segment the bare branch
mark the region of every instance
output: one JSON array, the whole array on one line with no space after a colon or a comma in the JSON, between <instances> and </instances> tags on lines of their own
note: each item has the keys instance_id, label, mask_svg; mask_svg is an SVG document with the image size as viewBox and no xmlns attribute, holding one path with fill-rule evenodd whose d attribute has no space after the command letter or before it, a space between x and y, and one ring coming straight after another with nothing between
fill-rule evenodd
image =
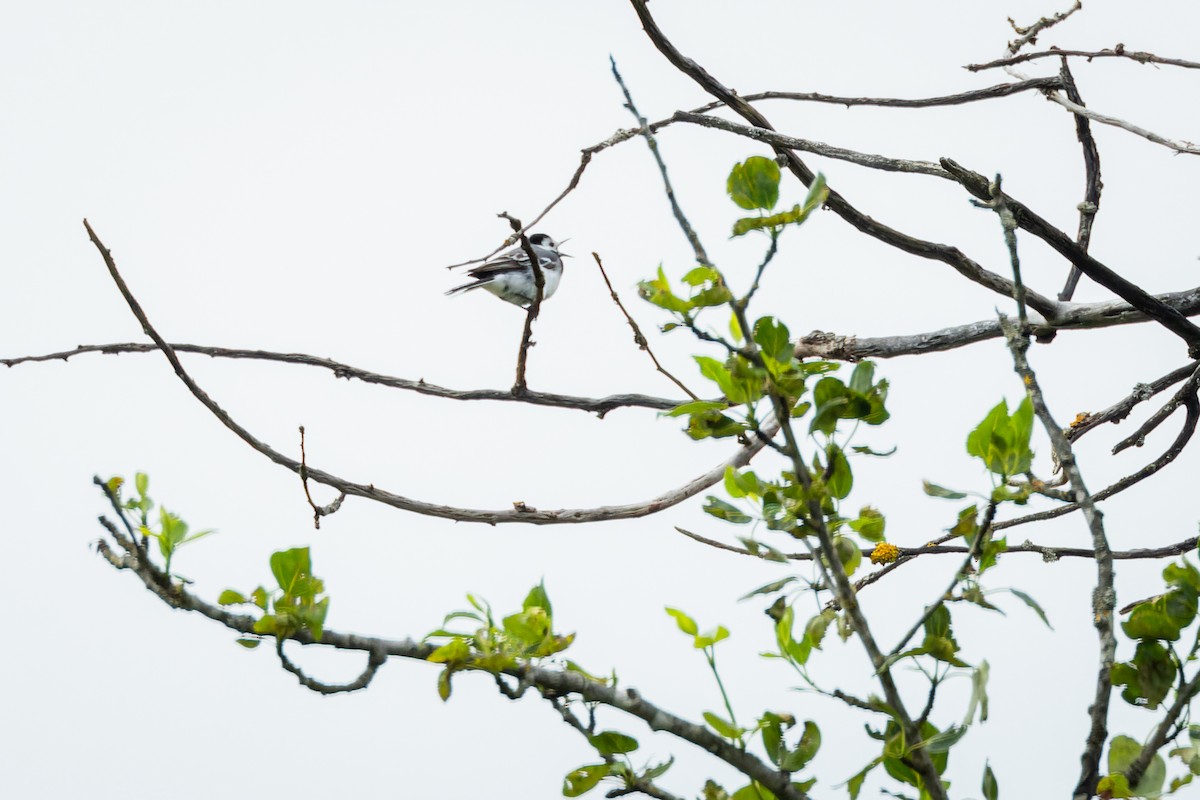
<instances>
[{"instance_id":1,"label":"bare branch","mask_svg":"<svg viewBox=\"0 0 1200 800\"><path fill-rule=\"evenodd\" d=\"M366 688L370 684L378 669L388 659L382 650L371 651L368 658L368 662L363 672L352 682L345 684L328 684L315 680L307 675L284 654L283 649L285 639L276 638L276 652L283 668L288 672L296 676L301 685L315 692L327 695L352 692Z\"/></svg>"},{"instance_id":2,"label":"bare branch","mask_svg":"<svg viewBox=\"0 0 1200 800\"><path fill-rule=\"evenodd\" d=\"M1011 196L1003 195L1004 206L1011 211L1016 222L1021 228L1040 238L1094 281L1108 289L1182 338L1188 344L1190 357L1200 357L1200 329L1177 310L1163 303L1094 258L1066 235ZM988 202L992 201L989 182L984 176L963 167L950 159L944 158L940 162L974 197Z\"/></svg>"},{"instance_id":3,"label":"bare branch","mask_svg":"<svg viewBox=\"0 0 1200 800\"><path fill-rule=\"evenodd\" d=\"M1089 431L1100 425L1110 422L1118 424L1125 419L1136 405L1153 397L1162 391L1192 375L1200 365L1198 362L1192 362L1165 375L1149 383L1137 383L1130 394L1108 408L1094 414L1088 413L1082 419L1072 423L1067 434L1068 439L1073 442Z\"/></svg>"},{"instance_id":4,"label":"bare branch","mask_svg":"<svg viewBox=\"0 0 1200 800\"><path fill-rule=\"evenodd\" d=\"M847 97L821 94L781 91L768 91L739 95L744 101L751 102L776 99L842 105L847 107L862 106L896 108L922 108L955 105L1004 97L1026 91L1062 88L1061 79L1054 77L1043 77L1002 84L956 94L915 99L895 98ZM693 110L692 114L701 114L726 106L723 102L715 101ZM664 123L655 123L661 127Z\"/></svg>"},{"instance_id":5,"label":"bare branch","mask_svg":"<svg viewBox=\"0 0 1200 800\"><path fill-rule=\"evenodd\" d=\"M1074 791L1075 800L1084 800L1093 796L1099 776L1101 751L1108 735L1107 720L1112 690L1111 668L1115 661L1116 647L1113 613L1116 601L1115 578L1112 555L1103 524L1103 518L1086 486L1076 462L1071 443L1049 410L1037 378L1025 355L1029 346L1028 331L1001 320L1016 372L1023 382L1035 413L1049 437L1056 463L1066 476L1077 503L1081 508L1091 536L1097 570L1097 583L1093 595L1093 623L1099 637L1099 660L1093 701L1089 708L1090 728L1081 757L1081 775ZM1001 220L1020 298L1021 281L1016 239L1012 232L1015 220L1011 219L1008 199L1001 191L1000 176L988 187L992 205Z\"/></svg>"},{"instance_id":6,"label":"bare branch","mask_svg":"<svg viewBox=\"0 0 1200 800\"><path fill-rule=\"evenodd\" d=\"M519 237L522 248L529 262L535 285L535 293L532 301L528 306L517 360L515 381L511 391L513 395L520 395L527 391L526 370L528 351L532 344L532 326L540 311L540 307L544 297L545 282L538 255L534 251L519 220L503 212L497 215L509 221L515 235Z\"/></svg>"},{"instance_id":7,"label":"bare branch","mask_svg":"<svg viewBox=\"0 0 1200 800\"><path fill-rule=\"evenodd\" d=\"M679 204L669 177L666 165L659 150L658 143L649 127L647 120L640 114L622 77L619 72L614 58L610 57L611 71L625 98L625 106L638 122L640 132L646 141L660 172L665 192L675 218L693 249L696 261L703 266L712 265L697 233L687 218Z\"/></svg>"},{"instance_id":8,"label":"bare branch","mask_svg":"<svg viewBox=\"0 0 1200 800\"><path fill-rule=\"evenodd\" d=\"M624 407L639 407L667 411L685 401L678 399L662 398L634 393L618 394L600 398L589 398L528 390L516 397L509 390L477 389L460 390L443 387L420 380L411 380L389 376L354 367L334 360L305 354L226 348L173 342L170 346L176 352L201 354L216 358L261 360L318 367L332 372L336 378L355 379L364 382L441 398L466 401L479 400L507 402L580 410L595 413L602 417L614 409ZM159 352L158 345L137 343L114 343L80 346L71 350L41 355L0 359L0 364L11 367L27 363L67 360L75 356L90 353L113 354Z\"/></svg>"},{"instance_id":9,"label":"bare branch","mask_svg":"<svg viewBox=\"0 0 1200 800\"><path fill-rule=\"evenodd\" d=\"M1116 57L1130 59L1143 64L1153 64L1175 66L1190 69L1200 69L1200 62L1161 57L1148 52L1127 50L1123 44L1118 44L1114 48L1097 51L1087 51L1053 48L1043 51L1021 54L984 63L964 65L965 69L974 72L990 69L1010 66L1037 59L1052 57L1085 57L1089 62L1094 59Z\"/></svg>"},{"instance_id":10,"label":"bare branch","mask_svg":"<svg viewBox=\"0 0 1200 800\"><path fill-rule=\"evenodd\" d=\"M319 506L313 501L308 484L308 475L305 444L305 426L299 426L301 456L300 475L306 499L313 512L314 527L319 531L321 517L333 514L339 509L347 495L343 492L333 501L325 506Z\"/></svg>"},{"instance_id":11,"label":"bare branch","mask_svg":"<svg viewBox=\"0 0 1200 800\"><path fill-rule=\"evenodd\" d=\"M1047 29L1060 23L1082 8L1081 0L1076 0L1072 7L1066 11L1055 14L1050 17L1043 17L1031 25L1026 27L1018 26L1010 17L1008 21L1020 38L1008 44L1008 53L1015 54L1027 44L1035 43L1038 35Z\"/></svg>"},{"instance_id":12,"label":"bare branch","mask_svg":"<svg viewBox=\"0 0 1200 800\"><path fill-rule=\"evenodd\" d=\"M654 354L636 322L622 303L608 276L598 253L592 252L593 257L598 267L611 298L625 317L633 332L635 342L640 349L646 352L653 363L657 371L664 375L693 400L700 400L698 396L690 390L678 379L664 368Z\"/></svg>"},{"instance_id":13,"label":"bare branch","mask_svg":"<svg viewBox=\"0 0 1200 800\"><path fill-rule=\"evenodd\" d=\"M887 244L910 254L948 264L965 276L999 293L1008 294L1011 289L1011 282L984 269L956 248L915 238L883 224L861 212L837 192L830 189L825 205L858 230ZM755 127L774 130L769 121L756 109L690 59L682 55L665 37L649 13L645 0L631 0L646 33L662 54L677 68ZM779 145L772 145L787 167L806 187L810 186L816 175L792 149ZM1031 293L1030 304L1041 313L1053 317L1057 308L1056 302L1035 303Z\"/></svg>"},{"instance_id":14,"label":"bare branch","mask_svg":"<svg viewBox=\"0 0 1200 800\"><path fill-rule=\"evenodd\" d=\"M765 445L760 441L740 448L730 459L683 485L646 502L586 509L537 510L521 505L511 510L483 511L421 502L377 488L372 484L355 483L318 469L307 468L309 478L349 495L357 496L416 513L461 521L491 524L518 522L537 524L579 523L647 516L682 502L721 480L727 466L738 468L746 465ZM112 278L144 330L163 352L181 380L198 400L223 424L254 449L272 461L299 474L301 464L259 440L221 408L186 372L173 349L156 331L119 273L111 254L84 220L91 240L101 254Z\"/></svg>"},{"instance_id":15,"label":"bare branch","mask_svg":"<svg viewBox=\"0 0 1200 800\"><path fill-rule=\"evenodd\" d=\"M933 162L901 159L854 151L820 142L790 136L765 128L745 126L714 116L678 111L672 116L673 120L725 131L776 146L788 148L848 162L877 170L927 175L952 180L952 176L941 167Z\"/></svg>"},{"instance_id":16,"label":"bare branch","mask_svg":"<svg viewBox=\"0 0 1200 800\"><path fill-rule=\"evenodd\" d=\"M1098 212L1103 185L1100 173L1100 162L1098 148L1091 132L1090 122L1086 116L1075 115L1077 137L1081 144L1085 170L1085 192L1083 201L1079 205L1080 218L1076 241L1082 251L1087 252L1090 242L1092 228L1095 216ZM1080 105L1084 105L1068 66L1067 58L1063 58L1060 73L1060 78L1069 100ZM1069 301L1073 295L1081 273L1078 267L1073 265L1063 289L1058 296L1059 301Z\"/></svg>"}]
</instances>

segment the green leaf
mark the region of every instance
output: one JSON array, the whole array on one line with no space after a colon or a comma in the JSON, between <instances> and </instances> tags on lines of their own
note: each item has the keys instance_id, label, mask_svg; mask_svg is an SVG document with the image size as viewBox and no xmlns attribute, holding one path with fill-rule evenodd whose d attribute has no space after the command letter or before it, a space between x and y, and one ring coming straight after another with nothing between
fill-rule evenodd
<instances>
[{"instance_id":1,"label":"green leaf","mask_svg":"<svg viewBox=\"0 0 1200 800\"><path fill-rule=\"evenodd\" d=\"M609 765L604 763L579 767L567 774L564 779L562 792L565 797L577 797L591 790L605 777L609 774Z\"/></svg>"},{"instance_id":2,"label":"green leaf","mask_svg":"<svg viewBox=\"0 0 1200 800\"><path fill-rule=\"evenodd\" d=\"M998 800L998 784L993 771L989 764L985 763L985 769L982 782L982 792L985 800Z\"/></svg>"},{"instance_id":3,"label":"green leaf","mask_svg":"<svg viewBox=\"0 0 1200 800\"><path fill-rule=\"evenodd\" d=\"M708 496L703 510L708 514L734 524L744 524L750 522L751 518L739 509L731 504L712 496Z\"/></svg>"},{"instance_id":4,"label":"green leaf","mask_svg":"<svg viewBox=\"0 0 1200 800\"><path fill-rule=\"evenodd\" d=\"M878 543L884 540L885 526L886 522L883 514L871 506L865 506L860 509L859 518L849 521L849 527L866 540L873 543Z\"/></svg>"},{"instance_id":5,"label":"green leaf","mask_svg":"<svg viewBox=\"0 0 1200 800\"><path fill-rule=\"evenodd\" d=\"M879 765L884 760L880 756L871 762L859 772L848 780L846 784L849 794L850 800L857 800L864 782L869 772Z\"/></svg>"},{"instance_id":6,"label":"green leaf","mask_svg":"<svg viewBox=\"0 0 1200 800\"><path fill-rule=\"evenodd\" d=\"M962 499L968 496L965 493L943 487L925 480L923 480L923 487L925 494L934 497L949 499Z\"/></svg>"},{"instance_id":7,"label":"green leaf","mask_svg":"<svg viewBox=\"0 0 1200 800\"><path fill-rule=\"evenodd\" d=\"M1130 662L1113 665L1112 680L1115 685L1122 685L1126 687L1121 697L1131 704L1145 707L1155 711L1170 691L1177 673L1177 666L1169 651L1156 640L1143 640L1138 643L1134 657Z\"/></svg>"},{"instance_id":8,"label":"green leaf","mask_svg":"<svg viewBox=\"0 0 1200 800\"><path fill-rule=\"evenodd\" d=\"M666 417L677 417L687 415L691 415L708 411L720 411L729 407L728 403L720 401L692 401L680 405L670 410L662 413Z\"/></svg>"},{"instance_id":9,"label":"green leaf","mask_svg":"<svg viewBox=\"0 0 1200 800\"><path fill-rule=\"evenodd\" d=\"M589 737L589 741L601 756L607 756L623 754L636 751L639 745L636 739L616 731L604 731Z\"/></svg>"},{"instance_id":10,"label":"green leaf","mask_svg":"<svg viewBox=\"0 0 1200 800\"><path fill-rule=\"evenodd\" d=\"M804 726L804 732L796 748L784 756L780 764L781 769L788 772L794 772L800 770L809 763L819 750L821 743L821 736L819 728L814 721L805 721Z\"/></svg>"},{"instance_id":11,"label":"green leaf","mask_svg":"<svg viewBox=\"0 0 1200 800\"><path fill-rule=\"evenodd\" d=\"M838 535L833 538L834 545L846 576L852 575L860 565L862 560L862 552L854 541L845 536Z\"/></svg>"},{"instance_id":12,"label":"green leaf","mask_svg":"<svg viewBox=\"0 0 1200 800\"><path fill-rule=\"evenodd\" d=\"M841 448L834 444L830 444L827 449L826 454L829 466L831 469L827 483L830 492L836 499L843 499L848 496L853 486L853 473L847 458Z\"/></svg>"},{"instance_id":13,"label":"green leaf","mask_svg":"<svg viewBox=\"0 0 1200 800\"><path fill-rule=\"evenodd\" d=\"M963 721L964 727L972 723L977 709L979 710L979 722L986 722L988 717L988 697L986 688L990 672L990 664L984 659L977 668L971 674L972 690L967 712Z\"/></svg>"},{"instance_id":14,"label":"green leaf","mask_svg":"<svg viewBox=\"0 0 1200 800\"><path fill-rule=\"evenodd\" d=\"M926 747L930 753L947 753L966 733L969 727L965 726L951 725L950 727L929 739L925 743Z\"/></svg>"},{"instance_id":15,"label":"green leaf","mask_svg":"<svg viewBox=\"0 0 1200 800\"><path fill-rule=\"evenodd\" d=\"M149 479L148 474L141 472L137 472L135 475L135 487L138 495L143 497L147 495Z\"/></svg>"},{"instance_id":16,"label":"green leaf","mask_svg":"<svg viewBox=\"0 0 1200 800\"><path fill-rule=\"evenodd\" d=\"M1029 447L1033 413L1031 401L1027 396L1010 417L1008 413L1007 400L1003 400L992 409L985 418L967 437L967 453L983 460L988 470L1004 477L1019 474L1029 470L1032 458L1032 452Z\"/></svg>"},{"instance_id":17,"label":"green leaf","mask_svg":"<svg viewBox=\"0 0 1200 800\"><path fill-rule=\"evenodd\" d=\"M694 636L698 634L698 626L695 620L679 609L668 607L665 610L676 622L679 628L683 633Z\"/></svg>"},{"instance_id":18,"label":"green leaf","mask_svg":"<svg viewBox=\"0 0 1200 800\"><path fill-rule=\"evenodd\" d=\"M250 637L241 637L236 640L236 643L248 649L253 649L257 647L261 644L261 639Z\"/></svg>"},{"instance_id":19,"label":"green leaf","mask_svg":"<svg viewBox=\"0 0 1200 800\"><path fill-rule=\"evenodd\" d=\"M805 638L810 643L813 648L819 649L829 625L836 620L837 614L833 609L825 609L810 619L805 628Z\"/></svg>"},{"instance_id":20,"label":"green leaf","mask_svg":"<svg viewBox=\"0 0 1200 800\"><path fill-rule=\"evenodd\" d=\"M1120 735L1112 738L1109 747L1108 765L1110 774L1108 778L1119 778L1124 782L1124 773L1141 752L1143 746L1131 737ZM1142 797L1152 797L1160 795L1166 776L1166 766L1164 760L1156 754L1136 786L1129 790L1127 780L1124 787L1127 793L1123 795L1114 792L1113 797L1127 796ZM1114 781L1115 788L1120 788L1120 781Z\"/></svg>"},{"instance_id":21,"label":"green leaf","mask_svg":"<svg viewBox=\"0 0 1200 800\"><path fill-rule=\"evenodd\" d=\"M740 597L739 600L745 600L758 595L768 594L772 594L781 590L789 584L798 580L797 576L788 576L781 579L764 585Z\"/></svg>"},{"instance_id":22,"label":"green leaf","mask_svg":"<svg viewBox=\"0 0 1200 800\"><path fill-rule=\"evenodd\" d=\"M1024 592L1016 589L1009 589L1010 592L1021 600L1035 612L1049 630L1053 630L1053 626L1049 622L1047 616L1042 608L1031 596Z\"/></svg>"},{"instance_id":23,"label":"green leaf","mask_svg":"<svg viewBox=\"0 0 1200 800\"><path fill-rule=\"evenodd\" d=\"M715 269L710 266L697 266L685 274L682 278L683 282L693 287L702 285L706 282L716 282L722 279L721 274Z\"/></svg>"},{"instance_id":24,"label":"green leaf","mask_svg":"<svg viewBox=\"0 0 1200 800\"><path fill-rule=\"evenodd\" d=\"M308 546L275 552L270 558L270 564L272 572L282 590L287 594L293 594L293 590L304 578L312 575L310 554Z\"/></svg>"},{"instance_id":25,"label":"green leaf","mask_svg":"<svg viewBox=\"0 0 1200 800\"><path fill-rule=\"evenodd\" d=\"M772 317L768 316L760 318L754 325L753 338L755 342L761 349L763 354L776 362L783 364L790 363L795 354L795 347L791 340L790 333L786 325Z\"/></svg>"},{"instance_id":26,"label":"green leaf","mask_svg":"<svg viewBox=\"0 0 1200 800\"><path fill-rule=\"evenodd\" d=\"M740 738L745 732L745 730L736 726L711 712L703 712L702 716L711 728L719 735L727 739L736 740Z\"/></svg>"},{"instance_id":27,"label":"green leaf","mask_svg":"<svg viewBox=\"0 0 1200 800\"><path fill-rule=\"evenodd\" d=\"M640 777L645 781L653 781L660 777L668 771L675 761L672 755L668 760L656 765L648 767L641 773Z\"/></svg>"},{"instance_id":28,"label":"green leaf","mask_svg":"<svg viewBox=\"0 0 1200 800\"><path fill-rule=\"evenodd\" d=\"M715 630L695 637L693 646L697 649L702 649L710 647L723 640L729 637L729 631L723 626L718 625Z\"/></svg>"},{"instance_id":29,"label":"green leaf","mask_svg":"<svg viewBox=\"0 0 1200 800\"><path fill-rule=\"evenodd\" d=\"M240 593L230 589L226 589L218 596L218 605L232 605L250 602Z\"/></svg>"},{"instance_id":30,"label":"green leaf","mask_svg":"<svg viewBox=\"0 0 1200 800\"><path fill-rule=\"evenodd\" d=\"M727 179L727 191L731 198L739 207L749 210L771 210L777 202L779 194L780 168L774 160L760 156L752 156L734 166Z\"/></svg>"},{"instance_id":31,"label":"green leaf","mask_svg":"<svg viewBox=\"0 0 1200 800\"><path fill-rule=\"evenodd\" d=\"M539 608L543 609L548 620L552 619L552 608L550 600L544 586L544 580L530 590L523 602L522 610L527 611L533 608Z\"/></svg>"}]
</instances>

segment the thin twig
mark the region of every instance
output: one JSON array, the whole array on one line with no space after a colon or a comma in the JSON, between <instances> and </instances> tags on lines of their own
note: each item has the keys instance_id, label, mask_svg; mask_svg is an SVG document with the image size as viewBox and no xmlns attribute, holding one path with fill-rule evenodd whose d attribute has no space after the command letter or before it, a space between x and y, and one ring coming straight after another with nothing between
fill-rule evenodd
<instances>
[{"instance_id":1,"label":"thin twig","mask_svg":"<svg viewBox=\"0 0 1200 800\"><path fill-rule=\"evenodd\" d=\"M1048 29L1060 23L1071 16L1082 8L1082 0L1075 0L1073 6L1065 12L1061 12L1048 17L1043 17L1034 23L1026 27L1018 26L1011 18L1007 19L1015 32L1019 34L1019 38L1009 43L1007 51L1011 54L1015 54L1027 44L1035 43L1038 35Z\"/></svg>"},{"instance_id":2,"label":"thin twig","mask_svg":"<svg viewBox=\"0 0 1200 800\"><path fill-rule=\"evenodd\" d=\"M514 396L519 396L527 391L526 372L528 351L532 344L532 326L540 311L540 307L544 297L545 280L538 255L534 251L525 233L521 221L502 211L498 216L507 220L520 241L522 249L528 258L535 284L535 294L527 310L517 361L515 381L511 391Z\"/></svg>"},{"instance_id":3,"label":"thin twig","mask_svg":"<svg viewBox=\"0 0 1200 800\"><path fill-rule=\"evenodd\" d=\"M330 515L338 511L346 497L346 493L342 491L335 500L325 506L319 506L313 501L308 484L308 471L306 459L305 440L305 426L299 426L300 439L301 461L299 473L302 483L306 499L313 511L314 516L313 520L315 529L320 530L320 517Z\"/></svg>"},{"instance_id":4,"label":"thin twig","mask_svg":"<svg viewBox=\"0 0 1200 800\"><path fill-rule=\"evenodd\" d=\"M328 684L315 680L304 673L299 667L289 660L283 651L285 639L276 638L276 652L283 668L288 672L296 676L301 685L315 692L326 695L351 692L366 688L371 682L380 666L386 662L387 656L383 651L370 651L367 664L363 672L354 681L344 684Z\"/></svg>"},{"instance_id":5,"label":"thin twig","mask_svg":"<svg viewBox=\"0 0 1200 800\"><path fill-rule=\"evenodd\" d=\"M722 480L727 467L739 468L746 465L765 446L760 442L741 447L730 459L691 481L646 502L586 509L534 510L526 507L500 511L483 511L421 502L365 484L350 481L320 470L308 468L309 478L350 495L362 497L405 510L430 516L495 525L500 523L571 524L647 516L682 502ZM251 447L275 463L299 474L300 462L281 453L255 437L228 414L189 376L172 348L153 327L118 271L111 254L85 220L85 225L112 278L143 329L168 359L176 374L189 390L217 419Z\"/></svg>"},{"instance_id":6,"label":"thin twig","mask_svg":"<svg viewBox=\"0 0 1200 800\"><path fill-rule=\"evenodd\" d=\"M967 550L966 557L960 567L954 574L947 589L926 607L922 615L901 638L889 654L888 659L895 659L912 638L944 603L958 585L969 573L972 561L978 557L982 551L983 543L989 539L992 533L992 526L998 503L994 500L989 502L985 513L984 520Z\"/></svg>"},{"instance_id":7,"label":"thin twig","mask_svg":"<svg viewBox=\"0 0 1200 800\"><path fill-rule=\"evenodd\" d=\"M509 390L483 389L453 389L426 382L394 377L354 367L334 360L300 353L284 353L260 350L238 349L182 343L170 343L175 352L201 354L216 358L260 360L322 368L332 373L336 378L353 379L368 383L446 399L465 401L479 400L520 403L586 411L603 417L612 410L623 407L637 407L668 411L680 404L683 400L628 393L592 398L529 390L516 397ZM108 355L154 353L161 352L157 345L138 343L112 343L80 346L70 350L40 355L0 359L0 364L9 367L30 363L66 360L78 355L97 353Z\"/></svg>"},{"instance_id":8,"label":"thin twig","mask_svg":"<svg viewBox=\"0 0 1200 800\"><path fill-rule=\"evenodd\" d=\"M1093 622L1099 637L1099 660L1093 701L1089 708L1090 727L1081 758L1081 775L1074 791L1076 800L1093 797L1099 776L1101 751L1108 735L1107 720L1112 691L1111 668L1115 661L1116 645L1113 616L1116 599L1113 559L1100 512L1086 486L1076 462L1072 446L1048 408L1036 376L1027 359L1029 341L1027 331L1007 324L1006 337L1016 371L1025 386L1035 413L1049 437L1056 462L1067 477L1076 500L1083 512L1092 540L1097 570L1097 582L1093 597ZM1014 237L1006 237L1014 267L1019 264ZM1014 281L1020 286L1020 274L1018 266L1014 271ZM994 195L1003 197L997 185Z\"/></svg>"},{"instance_id":9,"label":"thin twig","mask_svg":"<svg viewBox=\"0 0 1200 800\"><path fill-rule=\"evenodd\" d=\"M989 272L955 247L919 239L887 226L861 212L831 187L824 205L862 233L907 253L947 264L965 276L999 293L1008 294L1011 290L1011 281ZM674 66L755 127L775 130L765 116L693 61L683 55L664 35L649 12L645 0L631 0L645 31L656 47ZM780 145L772 145L784 164L804 186L810 187L817 174L791 149ZM1042 307L1035 303L1031 292L1030 305L1052 318L1058 304L1050 300Z\"/></svg>"},{"instance_id":10,"label":"thin twig","mask_svg":"<svg viewBox=\"0 0 1200 800\"><path fill-rule=\"evenodd\" d=\"M1003 203L1020 227L1041 239L1095 282L1108 289L1182 338L1189 345L1189 355L1200 358L1200 329L1177 310L1165 304L1090 255L1066 234L1053 226L1026 206L1008 195L1003 195ZM991 183L983 176L944 157L940 163L977 199L995 203L991 190Z\"/></svg>"},{"instance_id":11,"label":"thin twig","mask_svg":"<svg viewBox=\"0 0 1200 800\"><path fill-rule=\"evenodd\" d=\"M964 65L965 69L974 72L990 69L1010 66L1037 59L1052 57L1081 57L1091 61L1091 59L1116 57L1130 59L1143 64L1153 64L1175 66L1190 69L1200 69L1200 62L1158 56L1148 52L1129 50L1122 44L1118 44L1114 48L1097 51L1088 51L1052 48L1045 51L1033 52L1007 57L984 63Z\"/></svg>"},{"instance_id":12,"label":"thin twig","mask_svg":"<svg viewBox=\"0 0 1200 800\"><path fill-rule=\"evenodd\" d=\"M1080 218L1076 241L1082 251L1087 252L1089 246L1094 219L1098 212L1103 184L1101 179L1099 151L1091 130L1090 122L1086 116L1074 115L1077 137L1081 144L1085 171L1085 192L1083 201L1079 205ZM1081 106L1084 104L1069 68L1067 59L1063 57L1060 72L1060 78L1069 100ZM1072 298L1079 279L1082 274L1078 267L1073 265L1063 289L1058 296L1059 301L1068 301Z\"/></svg>"},{"instance_id":13,"label":"thin twig","mask_svg":"<svg viewBox=\"0 0 1200 800\"><path fill-rule=\"evenodd\" d=\"M593 257L600 271L611 298L625 317L633 332L635 342L640 349L646 352L653 363L657 371L664 375L693 400L700 400L699 396L686 387L682 382L663 367L654 354L636 322L622 303L607 274L598 253L592 252Z\"/></svg>"},{"instance_id":14,"label":"thin twig","mask_svg":"<svg viewBox=\"0 0 1200 800\"><path fill-rule=\"evenodd\" d=\"M746 126L718 117L681 111L676 111L671 119L678 121L720 130L770 144L844 161L877 170L925 175L953 180L952 176L936 163L926 161L903 159L850 150L821 142L793 137L766 128Z\"/></svg>"},{"instance_id":15,"label":"thin twig","mask_svg":"<svg viewBox=\"0 0 1200 800\"><path fill-rule=\"evenodd\" d=\"M1058 77L1043 77L1002 84L950 95L911 99L831 96L827 94L780 91L768 91L739 95L742 99L748 102L767 100L785 100L814 102L852 107L859 106L894 108L923 108L961 104L1004 97L1026 91L1062 88ZM725 102L715 101L694 109L692 113L699 114L725 107Z\"/></svg>"},{"instance_id":16,"label":"thin twig","mask_svg":"<svg viewBox=\"0 0 1200 800\"><path fill-rule=\"evenodd\" d=\"M629 91L618 69L614 58L610 56L611 71L625 98L625 106L638 122L641 134L645 139L659 169L665 192L676 220L692 247L696 261L702 266L710 266L711 262L694 228L690 223L679 204L669 177L667 168L659 150L657 141L649 127L648 122L638 111Z\"/></svg>"},{"instance_id":17,"label":"thin twig","mask_svg":"<svg viewBox=\"0 0 1200 800\"><path fill-rule=\"evenodd\" d=\"M1192 362L1148 383L1137 383L1129 395L1100 412L1086 414L1083 418L1072 423L1067 434L1068 439L1073 442L1089 431L1102 424L1111 422L1117 425L1127 417L1135 406L1150 399L1167 388L1191 376L1200 366L1200 362Z\"/></svg>"}]
</instances>

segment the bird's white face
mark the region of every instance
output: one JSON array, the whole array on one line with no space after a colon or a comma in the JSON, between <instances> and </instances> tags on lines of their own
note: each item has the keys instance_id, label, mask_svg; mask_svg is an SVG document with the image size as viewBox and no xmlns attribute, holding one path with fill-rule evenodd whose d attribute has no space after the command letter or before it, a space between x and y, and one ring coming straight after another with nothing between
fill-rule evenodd
<instances>
[{"instance_id":1,"label":"bird's white face","mask_svg":"<svg viewBox=\"0 0 1200 800\"><path fill-rule=\"evenodd\" d=\"M558 245L552 238L545 234L539 234L541 233L530 236L529 240L532 245L546 248L552 250L557 251Z\"/></svg>"}]
</instances>

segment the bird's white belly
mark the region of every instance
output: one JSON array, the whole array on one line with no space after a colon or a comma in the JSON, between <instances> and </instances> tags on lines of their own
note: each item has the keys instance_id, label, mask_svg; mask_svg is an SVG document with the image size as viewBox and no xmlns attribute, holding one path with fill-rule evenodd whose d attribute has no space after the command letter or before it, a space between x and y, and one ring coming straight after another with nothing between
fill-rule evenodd
<instances>
[{"instance_id":1,"label":"bird's white belly","mask_svg":"<svg viewBox=\"0 0 1200 800\"><path fill-rule=\"evenodd\" d=\"M532 303L536 292L535 285L531 274L515 272L498 275L482 287L505 301L522 306ZM543 300L550 298L557 289L561 276L561 270L555 270L543 269L544 286L543 291Z\"/></svg>"}]
</instances>

